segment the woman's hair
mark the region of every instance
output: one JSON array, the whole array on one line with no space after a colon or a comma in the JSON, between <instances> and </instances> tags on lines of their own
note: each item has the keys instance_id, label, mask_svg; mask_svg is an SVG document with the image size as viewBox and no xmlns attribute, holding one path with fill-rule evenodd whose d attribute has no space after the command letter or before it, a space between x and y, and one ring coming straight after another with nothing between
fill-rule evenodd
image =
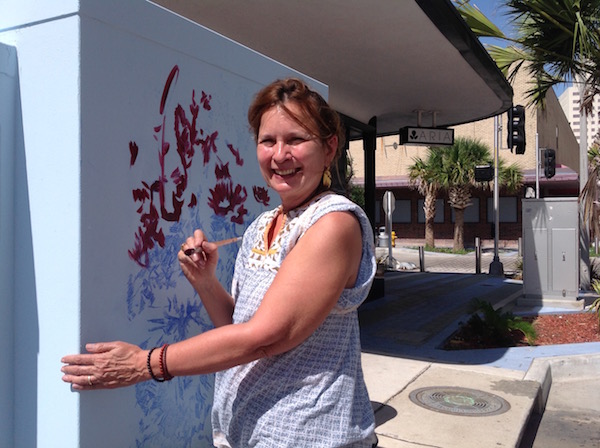
<instances>
[{"instance_id":1,"label":"woman's hair","mask_svg":"<svg viewBox=\"0 0 600 448\"><path fill-rule=\"evenodd\" d=\"M345 141L345 133L338 113L330 107L320 94L312 90L301 79L291 78L274 81L259 91L249 108L248 115L248 121L256 139L257 139L263 114L273 106L279 106L294 120L311 134L319 138L324 145L330 137L338 136L338 144L334 160L338 158ZM286 105L290 101L299 107L302 115L294 115Z\"/></svg>"}]
</instances>

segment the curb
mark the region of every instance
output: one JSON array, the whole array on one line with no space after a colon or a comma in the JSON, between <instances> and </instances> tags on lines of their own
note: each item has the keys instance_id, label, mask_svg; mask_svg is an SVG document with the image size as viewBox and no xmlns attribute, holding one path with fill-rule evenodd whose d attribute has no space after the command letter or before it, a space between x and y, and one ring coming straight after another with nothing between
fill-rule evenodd
<instances>
[{"instance_id":1,"label":"curb","mask_svg":"<svg viewBox=\"0 0 600 448\"><path fill-rule=\"evenodd\" d=\"M567 381L597 378L600 367L600 354L584 354L586 355L562 356L542 358L535 358L532 362L530 367L524 377L524 380L537 381L540 385L537 396L534 403L534 412L540 415L544 413L551 387L553 382Z\"/></svg>"}]
</instances>

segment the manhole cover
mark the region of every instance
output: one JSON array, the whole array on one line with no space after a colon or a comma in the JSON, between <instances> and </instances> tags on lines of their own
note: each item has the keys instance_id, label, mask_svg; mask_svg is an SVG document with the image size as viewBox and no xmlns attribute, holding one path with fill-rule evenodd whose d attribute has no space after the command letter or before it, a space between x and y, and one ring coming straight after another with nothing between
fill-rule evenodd
<instances>
[{"instance_id":1,"label":"manhole cover","mask_svg":"<svg viewBox=\"0 0 600 448\"><path fill-rule=\"evenodd\" d=\"M447 414L467 416L486 416L502 414L510 409L510 404L502 398L492 394L478 390L456 387L428 387L414 390L409 396L412 402L427 409Z\"/></svg>"}]
</instances>

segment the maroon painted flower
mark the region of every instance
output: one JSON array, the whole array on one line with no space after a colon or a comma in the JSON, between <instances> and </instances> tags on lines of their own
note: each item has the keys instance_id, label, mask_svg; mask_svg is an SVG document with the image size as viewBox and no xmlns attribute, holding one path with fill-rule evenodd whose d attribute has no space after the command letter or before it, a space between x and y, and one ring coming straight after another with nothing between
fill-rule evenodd
<instances>
[{"instance_id":1,"label":"maroon painted flower","mask_svg":"<svg viewBox=\"0 0 600 448\"><path fill-rule=\"evenodd\" d=\"M199 139L199 143L201 147L202 152L204 156L203 161L204 165L208 164L210 160L210 156L211 152L213 153L217 153L217 148L215 142L218 135L218 131L214 131L211 135L207 135L205 139Z\"/></svg>"},{"instance_id":2,"label":"maroon painted flower","mask_svg":"<svg viewBox=\"0 0 600 448\"><path fill-rule=\"evenodd\" d=\"M212 96L208 94L207 94L203 91L202 90L201 101L202 105L205 110L210 111L211 109L210 100L211 102Z\"/></svg>"},{"instance_id":3,"label":"maroon painted flower","mask_svg":"<svg viewBox=\"0 0 600 448\"><path fill-rule=\"evenodd\" d=\"M230 180L231 176L229 170L229 164L228 162L224 164L216 164L215 167L215 174L217 181L226 180Z\"/></svg>"},{"instance_id":4,"label":"maroon painted flower","mask_svg":"<svg viewBox=\"0 0 600 448\"><path fill-rule=\"evenodd\" d=\"M257 186L253 186L252 188L253 190L253 194L256 201L257 202L262 204L266 206L268 206L270 202L270 199L267 188Z\"/></svg>"},{"instance_id":5,"label":"maroon painted flower","mask_svg":"<svg viewBox=\"0 0 600 448\"><path fill-rule=\"evenodd\" d=\"M248 214L248 212L242 204L237 209L237 215L231 217L231 221L235 223L240 225L244 223L244 216Z\"/></svg>"},{"instance_id":6,"label":"maroon painted flower","mask_svg":"<svg viewBox=\"0 0 600 448\"><path fill-rule=\"evenodd\" d=\"M226 182L219 182L215 185L214 189L210 189L210 195L208 199L208 204L218 216L227 216L231 214L238 215L231 217L232 222L241 223L243 222L243 216L248 212L242 207L247 198L247 193L246 188L236 184L235 189L230 181Z\"/></svg>"},{"instance_id":7,"label":"maroon painted flower","mask_svg":"<svg viewBox=\"0 0 600 448\"><path fill-rule=\"evenodd\" d=\"M129 256L142 267L148 267L149 261L148 251L152 249L157 243L160 247L164 247L165 243L165 237L162 229L158 225L159 221L158 212L154 206L150 206L150 209L148 213L142 213L140 219L142 224L138 228L137 232L135 236L134 248L128 251Z\"/></svg>"},{"instance_id":8,"label":"maroon painted flower","mask_svg":"<svg viewBox=\"0 0 600 448\"><path fill-rule=\"evenodd\" d=\"M142 186L132 190L133 200L140 205L136 210L140 217L140 224L135 234L134 247L128 251L130 257L142 267L149 267L149 251L157 245L164 248L165 236L161 227L162 221L177 222L181 219L182 209L186 203L188 207L195 207L198 203L198 197L192 192L186 192L188 188L189 173L194 157L201 151L204 167L210 163L212 154L218 154L217 141L219 135L218 131L208 132L201 127L199 117L201 111L210 111L212 96L203 91L198 102L194 89L188 108L178 104L173 111L173 128L166 127L168 111L168 97L178 79L179 67L175 65L170 72L164 86L159 107L161 123L153 127L154 138L158 145L158 161L159 171L155 179L142 181ZM217 215L227 217L234 223L242 224L248 212L244 205L247 198L246 188L241 185L233 183L228 163L223 163L217 155L215 161L215 168L216 185L210 192L207 202ZM253 191L256 200L266 205L269 201L269 197L265 189L256 187ZM136 142L131 141L129 145L130 157L130 166L134 165L138 157L139 149ZM242 167L244 162L239 150L231 144L227 144L227 148L234 157L237 165ZM168 131L174 132L175 142L169 140Z\"/></svg>"}]
</instances>

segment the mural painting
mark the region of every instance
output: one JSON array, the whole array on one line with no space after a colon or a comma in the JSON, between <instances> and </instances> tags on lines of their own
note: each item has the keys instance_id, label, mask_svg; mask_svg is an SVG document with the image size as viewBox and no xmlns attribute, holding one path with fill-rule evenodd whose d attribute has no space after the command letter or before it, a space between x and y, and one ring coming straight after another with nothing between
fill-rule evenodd
<instances>
[{"instance_id":1,"label":"mural painting","mask_svg":"<svg viewBox=\"0 0 600 448\"><path fill-rule=\"evenodd\" d=\"M177 253L182 242L197 228L203 229L212 241L242 235L246 226L271 202L268 192L263 186L244 184L245 176L233 174L234 169L240 174L244 163L243 152L234 143L222 138L213 118L212 94L201 89L188 92L187 100L180 100L174 91L181 70L175 65L167 77L158 106L158 122L152 130L156 146L151 148L141 147L134 140L129 143L129 160L131 172L137 174L136 163L143 152L156 154L155 175L139 179L139 185L132 190L132 204L140 221L127 254L137 267L129 277L127 295L127 313L130 322L145 320L150 330L146 339L138 342L144 349L174 342L213 328L200 300L191 287L182 288L187 282L180 270ZM135 386L136 405L142 412L136 444L140 446L167 446L160 444L167 442L172 446L186 447L210 444L210 415L213 381L212 374L197 378L178 377L169 383L146 382ZM238 244L233 244L219 249L220 258L217 274L223 285L230 285ZM248 137L248 153L254 155L252 141ZM148 169L138 170L147 175Z\"/></svg>"}]
</instances>

